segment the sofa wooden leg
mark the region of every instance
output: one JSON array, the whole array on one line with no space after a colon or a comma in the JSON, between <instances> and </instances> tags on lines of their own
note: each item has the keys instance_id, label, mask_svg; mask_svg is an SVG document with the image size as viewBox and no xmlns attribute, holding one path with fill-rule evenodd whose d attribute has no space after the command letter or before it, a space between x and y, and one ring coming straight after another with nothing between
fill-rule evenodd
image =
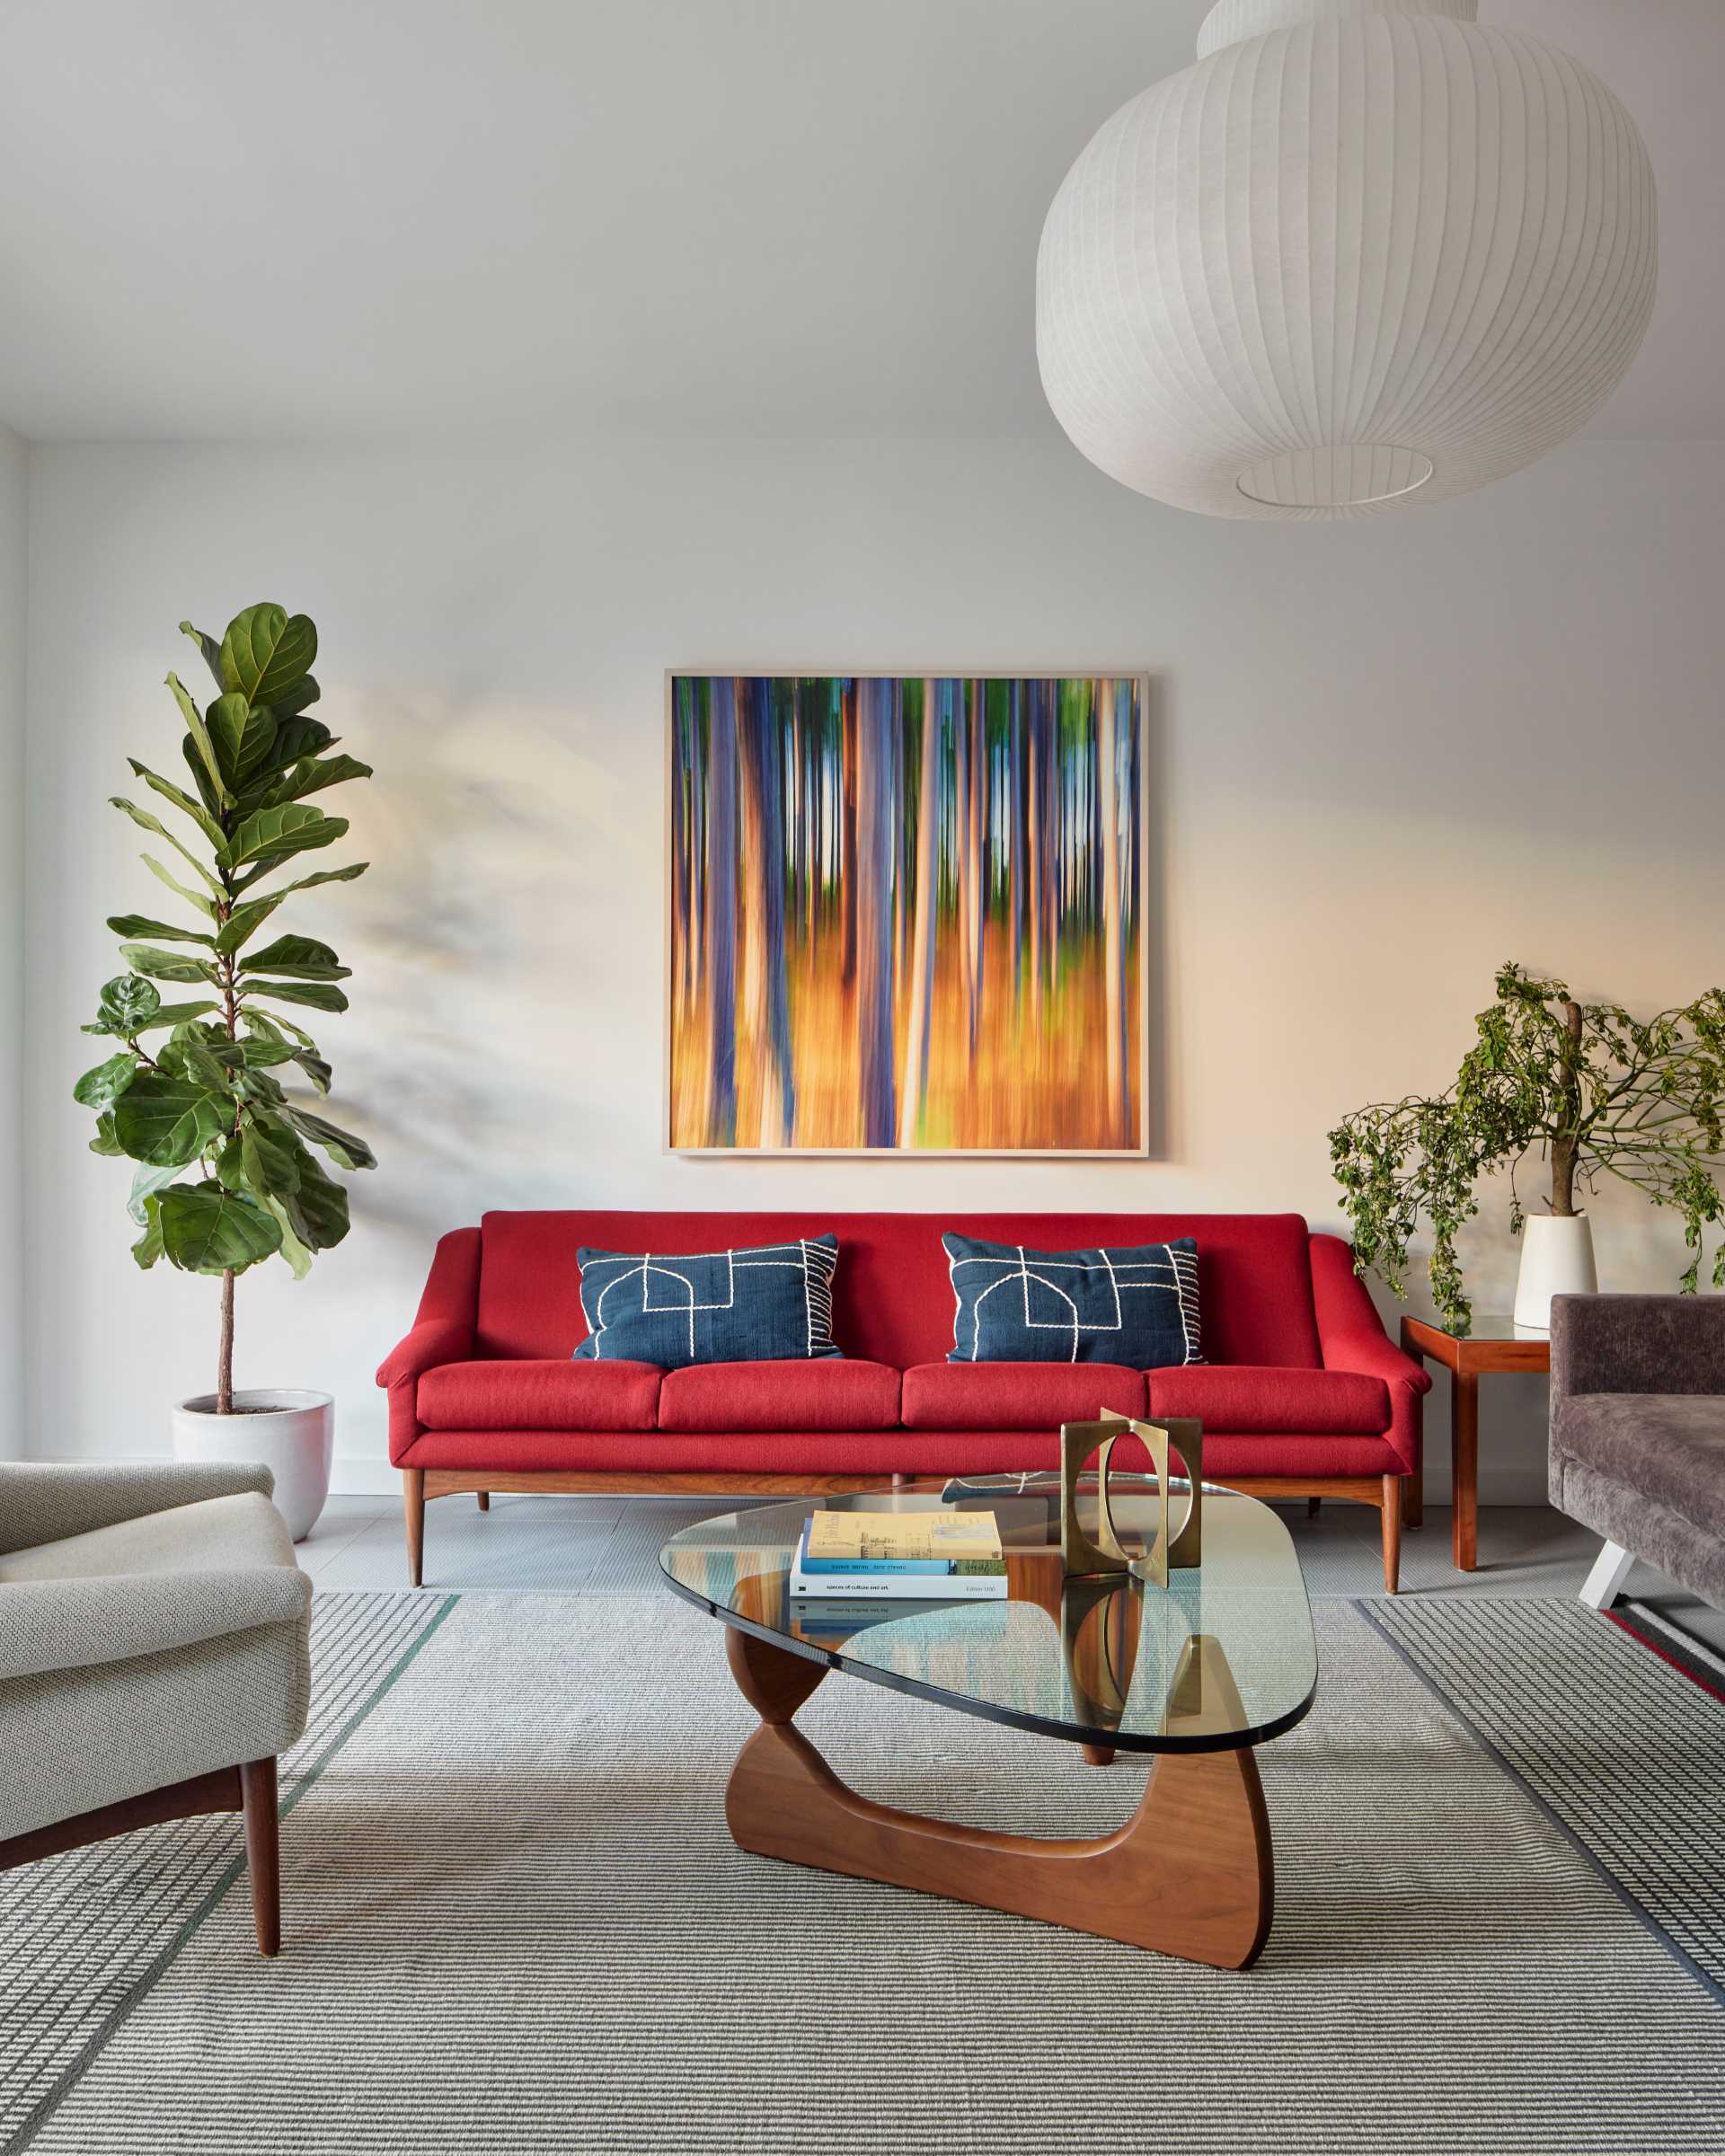
<instances>
[{"instance_id":1,"label":"sofa wooden leg","mask_svg":"<svg viewBox=\"0 0 1725 2156\"><path fill-rule=\"evenodd\" d=\"M411 1586L418 1587L423 1585L422 1574L425 1495L423 1469L410 1468L402 1469L404 1518L408 1568Z\"/></svg>"},{"instance_id":2,"label":"sofa wooden leg","mask_svg":"<svg viewBox=\"0 0 1725 2156\"><path fill-rule=\"evenodd\" d=\"M1401 1537L1402 1520L1402 1477L1398 1474L1387 1474L1383 1477L1382 1533L1384 1585L1386 1594L1393 1595L1398 1592Z\"/></svg>"},{"instance_id":3,"label":"sofa wooden leg","mask_svg":"<svg viewBox=\"0 0 1725 2156\"><path fill-rule=\"evenodd\" d=\"M268 1957L279 1954L280 1943L279 1811L277 1759L273 1756L242 1764L240 1771L247 1854L257 1940L260 1951Z\"/></svg>"},{"instance_id":4,"label":"sofa wooden leg","mask_svg":"<svg viewBox=\"0 0 1725 2156\"><path fill-rule=\"evenodd\" d=\"M476 1493L477 1506L480 1512L488 1514L491 1505L490 1491L482 1490Z\"/></svg>"}]
</instances>

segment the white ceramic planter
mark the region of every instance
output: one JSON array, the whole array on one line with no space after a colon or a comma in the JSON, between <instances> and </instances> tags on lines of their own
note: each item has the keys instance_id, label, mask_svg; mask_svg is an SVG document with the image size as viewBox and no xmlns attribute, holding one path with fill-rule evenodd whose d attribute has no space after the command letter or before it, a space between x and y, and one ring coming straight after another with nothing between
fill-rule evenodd
<instances>
[{"instance_id":1,"label":"white ceramic planter","mask_svg":"<svg viewBox=\"0 0 1725 2156\"><path fill-rule=\"evenodd\" d=\"M235 1404L258 1411L219 1416L214 1393L182 1401L172 1411L174 1455L181 1460L265 1463L275 1474L274 1501L296 1542L304 1539L314 1525L327 1498L334 1444L333 1400L328 1393L295 1390L236 1391Z\"/></svg>"},{"instance_id":2,"label":"white ceramic planter","mask_svg":"<svg viewBox=\"0 0 1725 2156\"><path fill-rule=\"evenodd\" d=\"M1526 1219L1522 1231L1523 1245L1514 1312L1516 1324L1549 1331L1552 1295L1598 1292L1590 1222L1586 1215L1562 1217L1533 1214Z\"/></svg>"}]
</instances>

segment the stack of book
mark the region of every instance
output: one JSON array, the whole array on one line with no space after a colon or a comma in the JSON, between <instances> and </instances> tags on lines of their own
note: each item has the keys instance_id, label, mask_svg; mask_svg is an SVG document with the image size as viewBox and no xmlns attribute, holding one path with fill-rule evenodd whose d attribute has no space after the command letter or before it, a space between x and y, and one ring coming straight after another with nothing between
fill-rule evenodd
<instances>
[{"instance_id":1,"label":"stack of book","mask_svg":"<svg viewBox=\"0 0 1725 2156\"><path fill-rule=\"evenodd\" d=\"M891 1600L923 1603L1006 1598L1008 1582L995 1516L993 1511L875 1513L828 1510L814 1514L805 1524L792 1566L789 1592L795 1599Z\"/></svg>"}]
</instances>

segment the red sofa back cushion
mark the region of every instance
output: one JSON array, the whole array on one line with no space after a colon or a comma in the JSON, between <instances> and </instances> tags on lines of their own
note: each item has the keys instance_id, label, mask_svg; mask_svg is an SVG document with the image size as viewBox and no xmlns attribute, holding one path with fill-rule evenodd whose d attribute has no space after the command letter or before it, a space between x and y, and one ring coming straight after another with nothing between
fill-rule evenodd
<instances>
[{"instance_id":1,"label":"red sofa back cushion","mask_svg":"<svg viewBox=\"0 0 1725 2156\"><path fill-rule=\"evenodd\" d=\"M1048 1249L1146 1244L1190 1235L1198 1244L1203 1353L1209 1362L1318 1367L1321 1360L1313 1298L1306 1223L1298 1215L1158 1215L899 1213L845 1214L806 1209L793 1213L575 1211L489 1212L482 1217L476 1357L567 1356L585 1335L576 1252L582 1244L619 1251L686 1255L832 1231L841 1244L835 1293L835 1335L845 1353L905 1368L942 1358L951 1347L954 1303L941 1234L946 1228L971 1237Z\"/></svg>"}]
</instances>

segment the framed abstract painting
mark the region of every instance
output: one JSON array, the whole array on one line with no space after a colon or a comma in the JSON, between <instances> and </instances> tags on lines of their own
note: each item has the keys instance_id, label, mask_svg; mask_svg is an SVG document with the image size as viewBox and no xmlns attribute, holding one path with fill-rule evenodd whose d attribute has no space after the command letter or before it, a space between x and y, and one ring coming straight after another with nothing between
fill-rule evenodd
<instances>
[{"instance_id":1,"label":"framed abstract painting","mask_svg":"<svg viewBox=\"0 0 1725 2156\"><path fill-rule=\"evenodd\" d=\"M676 672L668 676L668 1145L680 1153L1142 1155L1147 1151L1144 738L1147 681L1137 676L744 676Z\"/></svg>"}]
</instances>

